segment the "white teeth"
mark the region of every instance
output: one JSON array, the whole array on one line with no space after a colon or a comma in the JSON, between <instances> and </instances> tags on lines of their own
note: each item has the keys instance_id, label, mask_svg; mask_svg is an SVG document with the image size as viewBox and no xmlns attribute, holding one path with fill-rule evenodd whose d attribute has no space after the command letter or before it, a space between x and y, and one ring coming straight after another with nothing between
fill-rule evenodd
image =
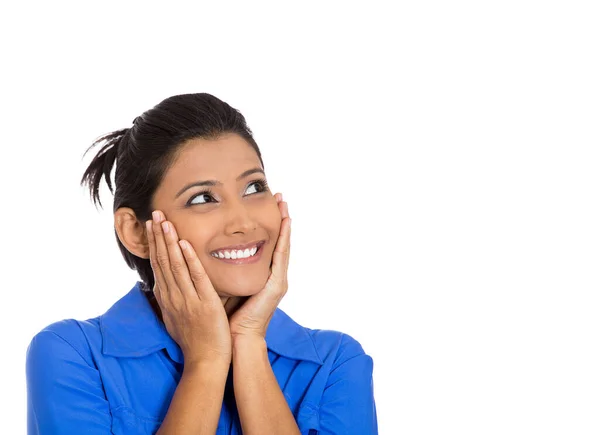
<instances>
[{"instance_id":1,"label":"white teeth","mask_svg":"<svg viewBox=\"0 0 600 435\"><path fill-rule=\"evenodd\" d=\"M244 251L240 250L235 251L220 251L217 253L212 253L211 255L217 258L235 259L242 258L247 258L255 255L258 249L256 245L253 249L245 249Z\"/></svg>"}]
</instances>

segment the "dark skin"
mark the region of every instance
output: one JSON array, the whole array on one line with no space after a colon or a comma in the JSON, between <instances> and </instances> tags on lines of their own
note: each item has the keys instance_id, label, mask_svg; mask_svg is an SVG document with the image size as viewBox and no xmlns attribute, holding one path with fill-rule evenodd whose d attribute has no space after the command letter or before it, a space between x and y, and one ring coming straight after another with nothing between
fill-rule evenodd
<instances>
[{"instance_id":1,"label":"dark skin","mask_svg":"<svg viewBox=\"0 0 600 435\"><path fill-rule=\"evenodd\" d=\"M248 295L247 297L237 298L229 298L224 307L228 316L228 317L237 311L237 310L249 297ZM157 301L152 292L144 292L154 312L160 321L160 322L164 323L161 311Z\"/></svg>"},{"instance_id":2,"label":"dark skin","mask_svg":"<svg viewBox=\"0 0 600 435\"><path fill-rule=\"evenodd\" d=\"M267 186L265 191L256 181L266 180L260 161L255 151L243 138L235 134L225 134L215 140L193 139L186 142L173 165L168 169L154 196L151 209L161 211L176 228L179 238L188 241L195 250L229 317L251 296L257 293L263 288L269 277L272 257L281 227L280 197L272 194ZM141 258L149 258L149 249L144 222L139 220L131 208L121 207L115 213L115 228L122 243L131 253ZM265 240L261 261L250 266L233 267L211 256L211 252L222 247L257 240ZM191 183L203 180L215 180L223 184L215 186L194 186L177 196L182 189ZM149 302L159 319L163 320L160 308L153 294L148 296ZM240 175L253 169L258 170L239 179ZM200 194L208 189L214 193Z\"/></svg>"},{"instance_id":3,"label":"dark skin","mask_svg":"<svg viewBox=\"0 0 600 435\"><path fill-rule=\"evenodd\" d=\"M183 351L186 368L181 379L192 379L179 385L173 400L173 417L167 423L171 427L180 426L183 417L187 427L198 427L190 410L199 407L189 401L198 400L198 375L208 366L212 377L222 383L228 366L232 378L236 404L244 433L274 433L301 434L269 361L266 340L267 328L280 300L286 294L290 247L291 222L287 206L280 194L274 195L268 190L259 159L253 148L239 136L230 134L215 140L196 139L186 142L174 163L167 171L153 199L153 221L140 222L130 208L119 209L115 214L115 227L122 242L131 252L143 258L150 258L156 282L153 291L158 303L153 305L154 312L162 310L167 329ZM254 261L233 264L214 257L212 253L231 245L250 244L263 243ZM207 186L189 185L213 179L211 192L206 192ZM220 403L215 403L211 412L212 417L218 415ZM210 431L214 433L217 421L213 418Z\"/></svg>"}]
</instances>

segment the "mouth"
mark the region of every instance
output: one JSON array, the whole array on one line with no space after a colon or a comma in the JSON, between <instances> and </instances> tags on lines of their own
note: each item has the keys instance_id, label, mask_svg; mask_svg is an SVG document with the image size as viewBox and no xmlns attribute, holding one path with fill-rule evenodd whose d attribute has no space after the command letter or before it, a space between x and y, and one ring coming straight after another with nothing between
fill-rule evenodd
<instances>
[{"instance_id":1,"label":"mouth","mask_svg":"<svg viewBox=\"0 0 600 435\"><path fill-rule=\"evenodd\" d=\"M218 252L213 252L210 254L212 258L218 261L223 262L230 264L237 264L241 265L246 264L250 264L258 262L262 256L263 249L266 242L261 240L256 246L256 251L252 256L253 249L248 251L250 252L243 251L235 251L233 254L232 251L225 251L228 253ZM238 258L237 258L240 252L243 254ZM220 256L223 255L223 258ZM232 258L235 256L236 258Z\"/></svg>"}]
</instances>

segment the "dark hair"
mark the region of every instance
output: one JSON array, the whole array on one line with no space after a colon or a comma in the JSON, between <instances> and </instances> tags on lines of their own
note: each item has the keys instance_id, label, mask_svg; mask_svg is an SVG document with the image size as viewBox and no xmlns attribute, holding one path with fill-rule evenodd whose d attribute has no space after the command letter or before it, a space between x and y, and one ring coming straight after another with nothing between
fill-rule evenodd
<instances>
[{"instance_id":1,"label":"dark hair","mask_svg":"<svg viewBox=\"0 0 600 435\"><path fill-rule=\"evenodd\" d=\"M151 109L134 119L132 127L115 131L104 135L95 140L85 153L98 144L106 142L87 168L81 180L81 185L88 185L91 197L95 204L102 206L99 196L99 186L103 175L114 198L113 212L122 207L130 207L145 227L145 221L151 219L151 207L153 197L167 170L174 162L185 141L195 138L216 139L223 134L234 133L245 139L255 150L264 170L264 165L260 151L242 114L223 101L207 93L177 95L167 98ZM128 266L137 271L141 279L143 290L153 295L154 278L150 260L138 257L129 252L122 244L115 229L115 236L122 254ZM114 192L110 176L116 160Z\"/></svg>"}]
</instances>

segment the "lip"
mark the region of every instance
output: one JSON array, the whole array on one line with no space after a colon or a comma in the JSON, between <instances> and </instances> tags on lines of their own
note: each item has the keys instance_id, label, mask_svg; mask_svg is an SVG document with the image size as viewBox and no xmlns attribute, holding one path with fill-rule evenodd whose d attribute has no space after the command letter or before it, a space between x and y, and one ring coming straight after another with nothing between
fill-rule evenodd
<instances>
[{"instance_id":1,"label":"lip","mask_svg":"<svg viewBox=\"0 0 600 435\"><path fill-rule=\"evenodd\" d=\"M258 243L258 249L254 256L246 258L234 259L219 258L215 257L211 254L210 257L217 261L220 261L231 264L250 264L258 262L262 256L263 248L266 242L262 241ZM249 247L253 247L256 243L248 245L243 246Z\"/></svg>"}]
</instances>

